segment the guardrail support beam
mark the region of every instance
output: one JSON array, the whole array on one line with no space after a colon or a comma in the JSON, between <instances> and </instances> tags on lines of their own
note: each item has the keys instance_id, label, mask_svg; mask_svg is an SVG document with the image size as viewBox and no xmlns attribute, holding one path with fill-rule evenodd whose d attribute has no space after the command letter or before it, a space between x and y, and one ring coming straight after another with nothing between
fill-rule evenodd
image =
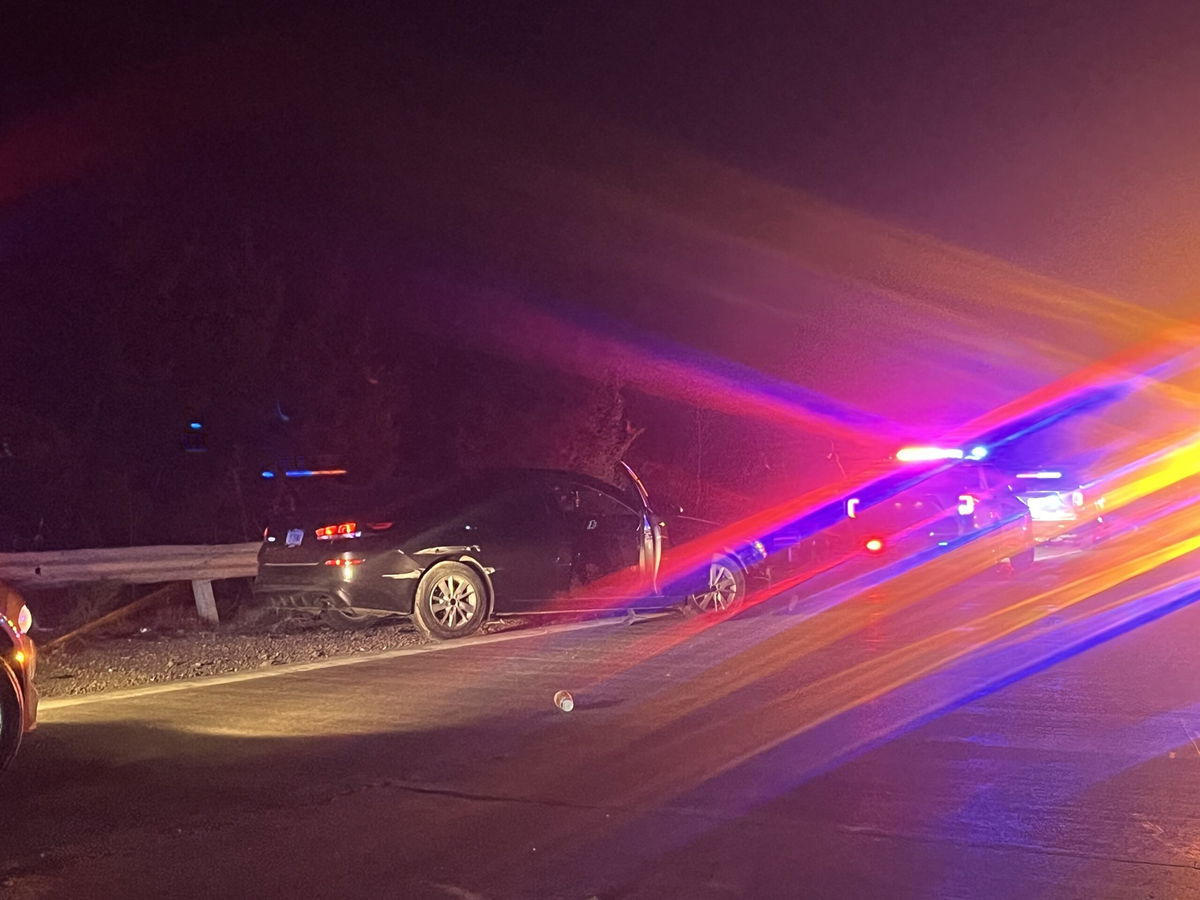
<instances>
[{"instance_id":1,"label":"guardrail support beam","mask_svg":"<svg viewBox=\"0 0 1200 900\"><path fill-rule=\"evenodd\" d=\"M212 587L212 582L208 580L193 580L191 583L197 612L201 621L208 625L215 627L219 624L219 618Z\"/></svg>"}]
</instances>

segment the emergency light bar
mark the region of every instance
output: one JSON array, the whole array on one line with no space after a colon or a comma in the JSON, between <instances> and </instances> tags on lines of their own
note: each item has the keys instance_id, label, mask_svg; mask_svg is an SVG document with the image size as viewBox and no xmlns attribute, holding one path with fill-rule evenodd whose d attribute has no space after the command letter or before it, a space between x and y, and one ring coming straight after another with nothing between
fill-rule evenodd
<instances>
[{"instance_id":1,"label":"emergency light bar","mask_svg":"<svg viewBox=\"0 0 1200 900\"><path fill-rule=\"evenodd\" d=\"M987 447L982 445L976 445L968 452L958 448L948 448L933 446L915 446L901 448L896 454L896 460L903 462L917 462L947 460L960 460L964 459L974 461L982 460L988 455L989 451Z\"/></svg>"},{"instance_id":2,"label":"emergency light bar","mask_svg":"<svg viewBox=\"0 0 1200 900\"><path fill-rule=\"evenodd\" d=\"M955 448L943 448L931 446L902 447L896 454L896 460L903 462L914 462L959 459L965 458L963 450Z\"/></svg>"},{"instance_id":3,"label":"emergency light bar","mask_svg":"<svg viewBox=\"0 0 1200 900\"><path fill-rule=\"evenodd\" d=\"M283 474L287 478L302 478L346 475L348 470L338 468L334 469L304 470L297 469L289 470L285 470ZM260 473L262 479L272 479L278 476L274 470L267 469Z\"/></svg>"}]
</instances>

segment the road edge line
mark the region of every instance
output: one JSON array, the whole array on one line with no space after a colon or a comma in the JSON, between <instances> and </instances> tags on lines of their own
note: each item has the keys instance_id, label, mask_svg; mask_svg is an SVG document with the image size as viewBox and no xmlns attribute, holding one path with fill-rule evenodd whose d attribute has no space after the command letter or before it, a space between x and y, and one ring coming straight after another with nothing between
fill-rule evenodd
<instances>
[{"instance_id":1,"label":"road edge line","mask_svg":"<svg viewBox=\"0 0 1200 900\"><path fill-rule=\"evenodd\" d=\"M544 626L534 629L513 631L430 644L268 667L263 667L222 674L153 684L120 690L42 699L39 703L39 719L42 712L104 702L113 702L153 695L220 685L349 665L466 648L503 642L624 624L626 620L622 617L612 617L592 621Z\"/></svg>"}]
</instances>

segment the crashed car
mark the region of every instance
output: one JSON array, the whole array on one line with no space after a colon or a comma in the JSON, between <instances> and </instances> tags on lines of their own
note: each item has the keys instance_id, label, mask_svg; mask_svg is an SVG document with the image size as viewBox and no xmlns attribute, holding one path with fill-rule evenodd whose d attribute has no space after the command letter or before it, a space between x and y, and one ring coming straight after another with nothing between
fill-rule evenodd
<instances>
[{"instance_id":1,"label":"crashed car","mask_svg":"<svg viewBox=\"0 0 1200 900\"><path fill-rule=\"evenodd\" d=\"M4 769L14 758L24 735L35 728L38 700L33 680L36 663L36 649L29 633L32 623L32 615L19 594L4 585L0 585L0 770Z\"/></svg>"},{"instance_id":2,"label":"crashed car","mask_svg":"<svg viewBox=\"0 0 1200 900\"><path fill-rule=\"evenodd\" d=\"M731 611L743 602L749 569L761 555L761 545L717 546L681 566L670 545L671 520L653 507L644 486L629 467L621 467L621 487L579 473L531 469L493 471L457 478L422 492L397 490L392 500L310 512L266 528L253 592L261 605L318 611L342 623L389 613L410 616L418 630L436 640L472 635L492 616L589 611L682 609L699 613ZM679 524L693 537L698 521Z\"/></svg>"}]
</instances>

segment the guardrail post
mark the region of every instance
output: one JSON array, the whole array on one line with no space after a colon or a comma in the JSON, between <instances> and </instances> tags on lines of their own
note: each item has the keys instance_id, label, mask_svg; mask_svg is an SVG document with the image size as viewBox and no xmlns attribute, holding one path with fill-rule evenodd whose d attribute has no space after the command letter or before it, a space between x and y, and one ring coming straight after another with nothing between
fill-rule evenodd
<instances>
[{"instance_id":1,"label":"guardrail post","mask_svg":"<svg viewBox=\"0 0 1200 900\"><path fill-rule=\"evenodd\" d=\"M194 580L191 582L197 613L203 623L216 627L219 623L219 618L212 587L212 582L208 580Z\"/></svg>"}]
</instances>

